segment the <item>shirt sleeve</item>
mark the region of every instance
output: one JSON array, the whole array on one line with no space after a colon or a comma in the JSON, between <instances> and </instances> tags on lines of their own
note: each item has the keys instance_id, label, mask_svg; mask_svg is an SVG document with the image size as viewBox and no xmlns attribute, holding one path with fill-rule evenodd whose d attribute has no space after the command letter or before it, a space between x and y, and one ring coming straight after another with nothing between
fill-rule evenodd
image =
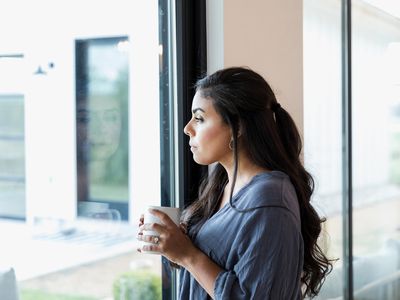
<instances>
[{"instance_id":1,"label":"shirt sleeve","mask_svg":"<svg viewBox=\"0 0 400 300\"><path fill-rule=\"evenodd\" d=\"M303 264L303 243L299 226L288 209L276 208L262 208L250 213L233 245L237 249L238 259L233 269L220 272L216 280L214 289L215 299L221 300L248 299L300 299L300 276Z\"/></svg>"}]
</instances>

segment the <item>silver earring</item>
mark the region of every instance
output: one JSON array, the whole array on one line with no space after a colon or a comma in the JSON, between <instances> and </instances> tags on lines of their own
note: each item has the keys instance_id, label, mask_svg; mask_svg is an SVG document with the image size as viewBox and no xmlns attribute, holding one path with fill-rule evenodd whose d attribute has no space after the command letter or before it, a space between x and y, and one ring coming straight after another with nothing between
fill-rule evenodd
<instances>
[{"instance_id":1,"label":"silver earring","mask_svg":"<svg viewBox=\"0 0 400 300\"><path fill-rule=\"evenodd\" d=\"M233 139L231 139L229 143L229 146L230 150L233 150Z\"/></svg>"}]
</instances>

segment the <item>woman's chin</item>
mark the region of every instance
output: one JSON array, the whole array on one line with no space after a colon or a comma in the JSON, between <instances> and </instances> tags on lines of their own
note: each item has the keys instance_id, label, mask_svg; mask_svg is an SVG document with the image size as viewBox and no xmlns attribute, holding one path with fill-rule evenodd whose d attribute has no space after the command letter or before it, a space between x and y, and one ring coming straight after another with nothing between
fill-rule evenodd
<instances>
[{"instance_id":1,"label":"woman's chin","mask_svg":"<svg viewBox=\"0 0 400 300\"><path fill-rule=\"evenodd\" d=\"M204 165L208 165L212 163L213 162L211 162L208 160L203 158L196 154L193 154L193 159L197 164Z\"/></svg>"},{"instance_id":2,"label":"woman's chin","mask_svg":"<svg viewBox=\"0 0 400 300\"><path fill-rule=\"evenodd\" d=\"M203 165L202 161L195 157L197 156L193 155L193 160L198 164Z\"/></svg>"}]
</instances>

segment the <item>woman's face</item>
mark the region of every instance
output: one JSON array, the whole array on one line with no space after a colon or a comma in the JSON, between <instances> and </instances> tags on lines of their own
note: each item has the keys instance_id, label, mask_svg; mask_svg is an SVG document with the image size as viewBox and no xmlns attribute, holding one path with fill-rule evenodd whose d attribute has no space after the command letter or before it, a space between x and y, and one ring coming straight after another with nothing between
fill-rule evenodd
<instances>
[{"instance_id":1,"label":"woman's face","mask_svg":"<svg viewBox=\"0 0 400 300\"><path fill-rule=\"evenodd\" d=\"M216 162L220 162L230 158L232 153L229 147L229 143L231 138L231 131L228 125L224 123L221 117L214 108L212 101L206 98L203 98L199 92L197 92L194 97L192 105L192 117L184 129L184 133L190 137L190 144L194 159L198 164L207 165Z\"/></svg>"},{"instance_id":2,"label":"woman's face","mask_svg":"<svg viewBox=\"0 0 400 300\"><path fill-rule=\"evenodd\" d=\"M89 98L88 105L81 103L78 104L77 122L78 130L78 144L81 149L80 151L90 151L85 155L89 155L91 161L98 161L107 160L111 155L115 153L120 143L121 123L121 113L118 100L108 97L98 97Z\"/></svg>"}]
</instances>

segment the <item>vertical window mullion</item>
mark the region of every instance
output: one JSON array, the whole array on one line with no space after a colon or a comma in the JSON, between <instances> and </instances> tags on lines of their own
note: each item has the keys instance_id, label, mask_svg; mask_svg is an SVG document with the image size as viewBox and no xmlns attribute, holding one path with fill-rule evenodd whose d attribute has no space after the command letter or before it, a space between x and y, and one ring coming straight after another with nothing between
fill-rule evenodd
<instances>
[{"instance_id":1,"label":"vertical window mullion","mask_svg":"<svg viewBox=\"0 0 400 300\"><path fill-rule=\"evenodd\" d=\"M343 155L342 159L343 183L343 216L343 246L344 268L344 299L353 299L353 259L352 212L352 138L352 98L351 47L351 0L342 0L342 133Z\"/></svg>"}]
</instances>

